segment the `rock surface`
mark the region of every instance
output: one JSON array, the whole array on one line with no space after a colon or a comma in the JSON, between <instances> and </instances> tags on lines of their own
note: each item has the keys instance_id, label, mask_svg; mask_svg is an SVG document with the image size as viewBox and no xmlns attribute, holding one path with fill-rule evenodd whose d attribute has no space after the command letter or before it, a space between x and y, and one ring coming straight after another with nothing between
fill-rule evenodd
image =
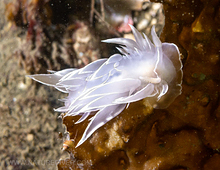
<instances>
[{"instance_id":1,"label":"rock surface","mask_svg":"<svg viewBox=\"0 0 220 170\"><path fill-rule=\"evenodd\" d=\"M163 2L165 15L165 25L161 37L162 41L167 42L172 42L178 45L182 54L182 58L184 66L183 69L184 74L182 95L177 98L172 105L165 110L153 110L144 104L144 101L133 103L117 117L95 132L91 138L78 148L74 147L79 139L78 137L87 122L82 125L72 125L72 121L77 119L68 117L64 118L64 123L70 133L70 138L74 143L67 149L70 154L68 161L72 161L71 167L78 169L82 168L87 169L132 169L148 170L157 169L164 170L173 169L177 170L190 169L196 170L205 169L209 169L213 170L220 169L219 159L220 139L219 95L220 89L220 78L219 74L220 66L219 64L220 40L219 24L220 20L220 2L217 0L206 1L202 0L174 0L172 1L167 0L154 2ZM60 170L67 169L64 159L58 166Z\"/></svg>"},{"instance_id":2,"label":"rock surface","mask_svg":"<svg viewBox=\"0 0 220 170\"><path fill-rule=\"evenodd\" d=\"M69 133L64 134L63 148L58 132L62 131L61 122L57 120L57 116L51 108L58 107L57 99L64 97L50 88L42 86L33 86L29 80L25 78L25 72L17 63L18 58L13 55L14 50L18 49L26 37L24 30L13 27L6 22L4 18L0 16L0 50L0 116L1 122L0 143L1 141L0 151L1 169L54 169L60 158L58 170L73 169L93 169L102 170L109 169L150 170L154 169L167 170L185 170L189 169L198 170L215 170L220 169L220 107L219 103L220 65L219 61L220 47L220 0L212 0L208 1L202 0L153 0L164 4L165 24L161 37L162 42L172 42L178 45L182 55L184 77L182 94L165 110L154 110L146 104L145 100L133 103L118 116L96 131L84 144L77 148L75 146L81 137L88 121L75 125L74 123L80 117L69 117L63 118L63 123ZM136 25L141 30L145 31L147 26L158 23L158 31L162 28L161 14L157 8L161 5L155 5L155 10L146 8L142 11L136 11L134 15L137 20ZM51 68L63 68L56 59L61 55L67 64L69 61L69 54L65 55L67 51L63 51L59 43L53 43L49 50L53 49L54 58L49 60L48 65L41 64L38 68L27 62L23 64L29 72L42 72L49 68L51 62ZM75 36L66 35L63 39L73 47ZM85 51L85 46L80 47L76 45L75 49L80 49L78 55ZM4 5L0 4L1 16L4 16ZM68 28L70 32L76 28L71 24ZM147 12L154 14L152 18L148 16ZM50 2L42 0L32 2ZM149 23L144 17L149 17ZM50 21L53 16L48 16ZM106 57L107 52L104 51Z\"/></svg>"}]
</instances>

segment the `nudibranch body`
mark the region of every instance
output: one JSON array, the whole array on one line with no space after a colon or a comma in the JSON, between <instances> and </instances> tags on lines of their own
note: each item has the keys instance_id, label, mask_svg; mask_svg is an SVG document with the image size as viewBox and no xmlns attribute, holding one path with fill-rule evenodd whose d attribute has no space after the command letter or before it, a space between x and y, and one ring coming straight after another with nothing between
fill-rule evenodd
<instances>
[{"instance_id":1,"label":"nudibranch body","mask_svg":"<svg viewBox=\"0 0 220 170\"><path fill-rule=\"evenodd\" d=\"M165 108L169 106L177 96L181 94L182 72L182 63L181 63L179 51L176 45L171 43L161 43L155 32L154 26L151 31L153 42L153 44L145 35L140 33L132 26L131 27L135 40L123 38L115 38L102 41L108 43L115 43L121 45L118 49L121 54L116 54L107 59L102 59L95 61L80 69L67 69L55 72L56 71L50 71L51 74L41 74L28 76L31 78L43 84L54 87L60 91L68 94L67 98L60 100L65 103L65 105L55 110L59 112L66 112L65 116L72 116L81 115L81 118L75 123L79 123L85 120L90 114L94 114L89 123L81 139L78 143L76 147L80 146L87 139L99 128L123 111L127 104L146 98L154 108Z\"/></svg>"}]
</instances>

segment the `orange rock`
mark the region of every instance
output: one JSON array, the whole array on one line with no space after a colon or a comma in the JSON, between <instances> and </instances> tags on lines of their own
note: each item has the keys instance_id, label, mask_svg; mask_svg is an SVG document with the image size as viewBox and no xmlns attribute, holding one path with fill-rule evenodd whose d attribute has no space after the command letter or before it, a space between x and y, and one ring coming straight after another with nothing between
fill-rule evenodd
<instances>
[{"instance_id":1,"label":"orange rock","mask_svg":"<svg viewBox=\"0 0 220 170\"><path fill-rule=\"evenodd\" d=\"M154 2L163 2L165 14L165 25L161 37L162 41L172 42L178 45L183 56L183 61L184 65L183 69L184 75L182 94L165 110L152 110L145 106L143 101L131 104L128 109L94 133L94 135L80 147L76 149L76 159L92 163L89 165L84 163L87 169L132 169L143 170L158 169L165 170L170 169L181 170L190 169L197 170L202 169L209 170L220 169L219 165L220 159L218 152L220 148L220 115L219 108L220 76L219 72L220 68L219 61L220 42L219 38L220 28L220 0L214 0L209 1L201 0L154 0ZM77 125L72 125L70 120L63 120L70 132L71 140L79 127L79 134L81 134L85 124L80 127ZM115 136L115 141L109 144ZM60 165L59 163L59 169L62 169Z\"/></svg>"}]
</instances>

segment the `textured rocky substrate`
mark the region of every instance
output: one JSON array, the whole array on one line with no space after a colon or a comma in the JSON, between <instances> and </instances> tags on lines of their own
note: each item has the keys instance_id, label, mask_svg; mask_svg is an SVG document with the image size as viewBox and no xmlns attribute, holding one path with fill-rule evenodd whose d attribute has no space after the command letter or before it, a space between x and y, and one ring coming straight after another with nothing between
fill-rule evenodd
<instances>
[{"instance_id":1,"label":"textured rocky substrate","mask_svg":"<svg viewBox=\"0 0 220 170\"><path fill-rule=\"evenodd\" d=\"M91 138L85 142L82 146L75 148L75 144L78 142L87 122L85 122L81 125L73 125L72 122L78 119L70 117L64 118L64 122L70 135L63 148L70 153L70 158L62 161L58 164L59 169L68 169L68 165L76 169L133 169L150 170L155 169L166 170L171 169L176 170L191 169L198 170L202 169L207 170L213 170L220 169L219 161L220 157L219 151L220 147L220 117L219 92L220 76L219 72L220 68L219 64L220 38L220 2L217 0L206 1L202 0L175 0L171 1L167 0L159 1L154 2L163 2L165 15L165 25L161 37L162 41L176 43L180 49L182 56L184 77L182 94L165 110L153 110L142 101L132 104L117 117L95 132Z\"/></svg>"},{"instance_id":2,"label":"textured rocky substrate","mask_svg":"<svg viewBox=\"0 0 220 170\"><path fill-rule=\"evenodd\" d=\"M170 107L165 110L153 110L145 100L133 103L117 117L96 131L84 144L77 148L74 147L81 137L88 121L75 125L74 122L80 117L69 117L63 118L63 123L69 132L63 136L64 143L62 149L69 154L69 158L63 158L58 165L58 169L137 169L184 170L188 169L199 170L213 170L220 169L220 157L219 153L220 145L220 124L219 90L220 78L219 70L220 34L220 0L212 0L208 1L202 0L153 0L164 4L165 24L161 37L162 42L171 42L177 44L182 55L184 77L182 95L175 100ZM56 121L58 114L54 115L52 108L58 106L56 99L64 97L49 88L41 86L35 86L24 77L25 71L16 64L18 59L27 72L38 73L43 73L48 69L61 69L65 67L82 66L93 60L90 56L99 57L99 49L94 41L94 33L88 30L88 25L85 21L85 16L89 17L89 9L90 5L76 6L75 13L70 10L66 10L65 17L58 15L49 15L58 9L62 11L68 8L67 4L72 5L68 0L62 2L60 6L56 4L56 9L50 6L55 1L40 0L30 1L29 6L20 4L28 2L20 0L18 4L7 6L6 16L12 22L8 25L0 16L1 27L0 56L1 63L0 90L0 117L2 122L0 126L2 130L0 134L1 147L0 148L1 169L53 169L61 156L60 150L62 141L58 139L58 132L62 130L61 123ZM153 24L157 23L158 32L162 27L162 21L161 12L157 5L153 6L146 4L144 10L132 11L137 28L144 32ZM107 32L106 25L101 21L99 27ZM40 16L36 9L37 5L43 11ZM109 56L106 50L102 50L103 56ZM17 164L10 164L10 161L17 161ZM13 50L17 51L16 55L12 55ZM82 16L76 20L75 16ZM70 23L71 16L74 22ZM149 17L149 22L145 19ZM16 29L21 26L21 30ZM15 30L13 34L9 32Z\"/></svg>"}]
</instances>

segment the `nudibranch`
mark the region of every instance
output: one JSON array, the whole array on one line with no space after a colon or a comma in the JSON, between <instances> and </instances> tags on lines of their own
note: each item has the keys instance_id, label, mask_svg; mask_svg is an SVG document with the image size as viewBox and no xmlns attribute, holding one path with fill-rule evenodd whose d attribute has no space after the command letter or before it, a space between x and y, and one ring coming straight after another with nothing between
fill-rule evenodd
<instances>
[{"instance_id":1,"label":"nudibranch","mask_svg":"<svg viewBox=\"0 0 220 170\"><path fill-rule=\"evenodd\" d=\"M76 147L80 146L83 143L99 128L122 112L129 103L138 101L145 98L154 108L167 108L181 92L182 76L182 64L178 48L175 44L169 43L161 43L161 42L156 34L154 26L151 30L151 32L153 43L148 39L146 35L139 32L132 26L131 27L135 40L124 38L114 38L102 41L108 43L114 43L119 45L118 49L121 54L113 54L110 58L97 60L87 65L83 68L77 69L72 68L59 71L49 71L50 74L45 74L29 75L29 77L43 84L54 87L61 92L68 93L68 96L64 99L60 100L64 102L64 106L54 110L60 112L66 112L65 116L72 116L81 115L81 118L75 123L79 123L85 120L90 115L94 115L90 119L89 123Z\"/></svg>"}]
</instances>

